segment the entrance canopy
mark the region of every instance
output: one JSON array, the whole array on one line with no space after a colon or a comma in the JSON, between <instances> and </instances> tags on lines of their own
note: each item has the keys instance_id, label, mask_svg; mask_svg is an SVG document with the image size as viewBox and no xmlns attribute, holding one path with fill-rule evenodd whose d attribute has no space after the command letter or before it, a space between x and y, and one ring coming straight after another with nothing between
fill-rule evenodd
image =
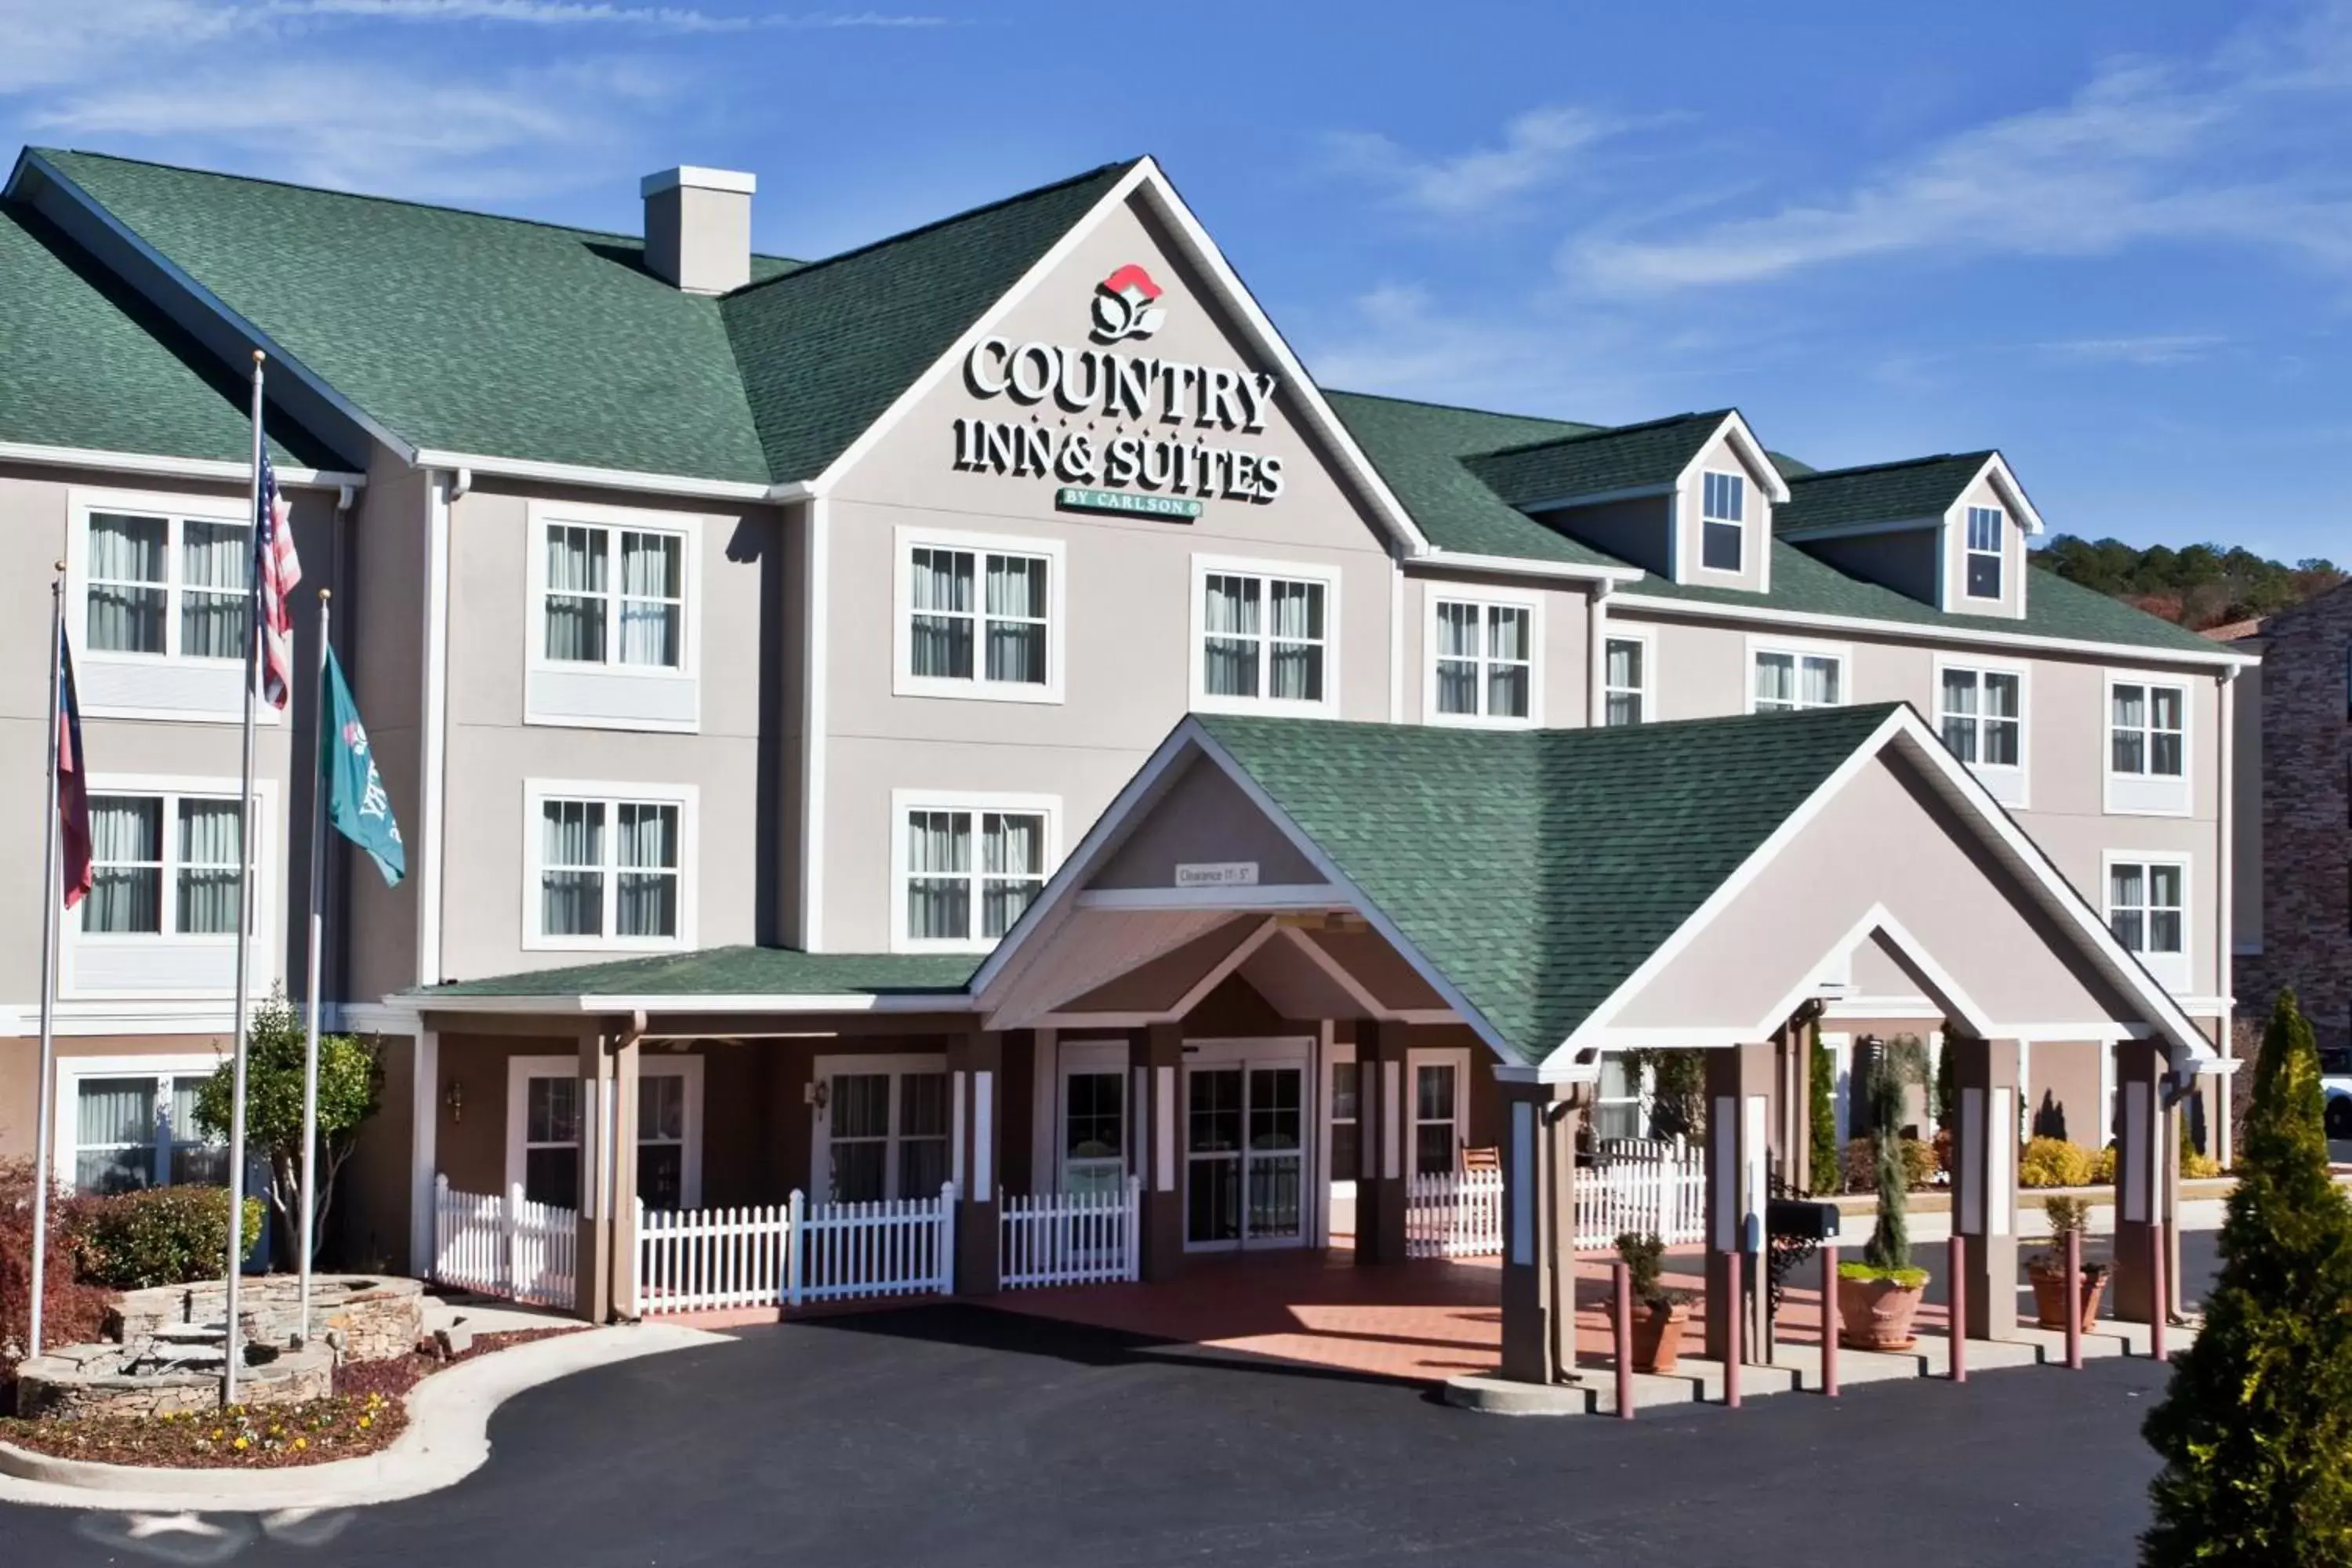
<instances>
[{"instance_id":1,"label":"entrance canopy","mask_svg":"<svg viewBox=\"0 0 2352 1568\"><path fill-rule=\"evenodd\" d=\"M1808 998L1864 991L1899 1016L1940 1016L1980 1038L2154 1041L2181 1079L2215 1056L2189 1017L1906 704L1587 730L1503 731L1195 715L1172 731L970 984L971 1002L992 1027L1123 1026L1176 1016L1236 973L1288 1016L1464 1022L1489 1045L1508 1075L1570 1082L1597 1075L1602 1051L1648 1046L1706 1047L1763 1041Z\"/></svg>"}]
</instances>

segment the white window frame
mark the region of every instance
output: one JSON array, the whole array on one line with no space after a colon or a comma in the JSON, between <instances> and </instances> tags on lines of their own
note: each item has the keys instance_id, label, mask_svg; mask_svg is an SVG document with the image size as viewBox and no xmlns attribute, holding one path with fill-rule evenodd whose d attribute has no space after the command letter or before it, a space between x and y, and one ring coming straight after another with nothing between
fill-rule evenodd
<instances>
[{"instance_id":1,"label":"white window frame","mask_svg":"<svg viewBox=\"0 0 2352 1568\"><path fill-rule=\"evenodd\" d=\"M888 1075L891 1080L885 1163L886 1192L896 1192L899 1179L902 1099L900 1079L905 1074L948 1074L945 1054L913 1053L865 1055L850 1054L819 1056L813 1060L811 1084L826 1083L836 1075ZM829 1095L822 1108L812 1102L810 1193L812 1204L832 1202L833 1108ZM949 1086L947 1142L950 1179L955 1173L956 1152L960 1143L956 1121L959 1100L951 1075ZM934 1193L896 1193L896 1200L932 1200L940 1194Z\"/></svg>"},{"instance_id":2,"label":"white window frame","mask_svg":"<svg viewBox=\"0 0 2352 1568\"><path fill-rule=\"evenodd\" d=\"M2018 763L2013 766L1979 762L1965 764L2000 803L2021 809L2029 805L2031 717L2031 667L2023 662L1970 656L1965 658L1938 656L1934 662L1931 703L1936 731L1940 740L1947 714L1944 705L1944 679L1947 671L1965 672L1978 676L1978 691L1981 701L1984 674L2013 676L2018 683ZM1961 716L1974 719L1979 725L1979 752L1983 714Z\"/></svg>"},{"instance_id":3,"label":"white window frame","mask_svg":"<svg viewBox=\"0 0 2352 1568\"><path fill-rule=\"evenodd\" d=\"M1759 711L1755 678L1759 658L1765 655L1786 655L1801 660L1811 658L1834 660L1839 667L1837 703L1812 705L1811 707L1848 706L1855 700L1853 687L1853 663L1851 645L1813 639L1751 634L1746 640L1746 657L1742 672L1745 710L1751 715ZM1801 702L1793 710L1771 709L1764 711L1811 710Z\"/></svg>"},{"instance_id":4,"label":"white window frame","mask_svg":"<svg viewBox=\"0 0 2352 1568\"><path fill-rule=\"evenodd\" d=\"M1601 1089L1606 1078L1597 1076L1594 1080L1594 1101L1587 1123L1594 1129L1594 1141L1599 1142L1599 1111L1602 1106L1614 1107L1631 1105L1635 1111L1636 1131L1630 1136L1646 1140L1649 1127L1649 1112L1654 1098L1654 1077L1653 1069L1643 1067L1634 1067L1630 1069L1631 1093L1603 1096ZM1621 1067L1630 1067L1620 1054L1615 1059Z\"/></svg>"},{"instance_id":5,"label":"white window frame","mask_svg":"<svg viewBox=\"0 0 2352 1568\"><path fill-rule=\"evenodd\" d=\"M699 730L699 670L703 611L701 532L705 520L697 514L623 507L534 500L527 508L525 592L525 723L557 727L688 732ZM678 667L628 665L618 660L620 595L616 580L610 590L605 661L553 660L546 655L547 561L544 537L549 527L560 525L603 529L612 537L607 559L613 574L619 572L619 532L672 534L680 537L683 603ZM685 682L693 689L692 717L680 720L551 710L534 679L569 675L614 679L637 682Z\"/></svg>"},{"instance_id":6,"label":"white window frame","mask_svg":"<svg viewBox=\"0 0 2352 1568\"><path fill-rule=\"evenodd\" d=\"M225 1058L215 1053L177 1053L158 1055L97 1056L60 1056L56 1062L56 1096L53 1106L51 1171L54 1179L68 1192L77 1191L78 1160L79 1085L83 1079L151 1079L157 1081L159 1102L168 1101L168 1082L182 1077L210 1077ZM158 1186L168 1182L168 1152L159 1149Z\"/></svg>"},{"instance_id":7,"label":"white window frame","mask_svg":"<svg viewBox=\"0 0 2352 1568\"><path fill-rule=\"evenodd\" d=\"M974 816L972 839L975 861L969 874L973 884L971 916L976 931L981 918L979 855L981 847L979 816L992 811L1043 816L1045 825L1040 892L1056 871L1061 857L1061 796L1045 795L898 789L891 795L889 872L890 952L988 952L1002 940L975 935L961 939L918 939L908 936L909 870L906 830L908 815L916 810L967 813Z\"/></svg>"},{"instance_id":8,"label":"white window frame","mask_svg":"<svg viewBox=\"0 0 2352 1568\"><path fill-rule=\"evenodd\" d=\"M2008 535L2008 517L2005 508L1970 504L1963 508L1962 523L1961 597L1979 603L2000 603L2007 598L2006 542ZM1989 595L1975 594L1970 585L1970 564L1978 557L1990 557L1995 564L1996 592ZM1988 551L1976 545L1973 531L1979 515L1989 515L1994 522L1994 546Z\"/></svg>"},{"instance_id":9,"label":"white window frame","mask_svg":"<svg viewBox=\"0 0 2352 1568\"><path fill-rule=\"evenodd\" d=\"M1408 1177L1418 1173L1418 1135L1423 1125L1438 1125L1434 1121L1424 1123L1419 1114L1418 1083L1420 1068L1425 1066L1451 1067L1454 1074L1454 1098L1452 1119L1455 1158L1450 1174L1460 1173L1462 1152L1467 1147L1470 1124L1471 1053L1466 1047L1409 1047L1406 1056L1402 1089L1405 1103L1401 1107L1403 1135L1402 1165Z\"/></svg>"},{"instance_id":10,"label":"white window frame","mask_svg":"<svg viewBox=\"0 0 2352 1568\"><path fill-rule=\"evenodd\" d=\"M522 811L521 948L528 952L661 952L692 948L695 944L695 912L700 889L698 874L698 786L684 784L530 778L524 780ZM584 801L602 804L606 811L605 844L614 845L615 809L622 805L675 805L679 811L677 933L670 938L613 935L617 908L617 866L607 863L604 921L605 935L550 935L542 930L541 875L544 869L541 808L548 801Z\"/></svg>"},{"instance_id":11,"label":"white window frame","mask_svg":"<svg viewBox=\"0 0 2352 1568\"><path fill-rule=\"evenodd\" d=\"M1743 470L1738 471L1706 468L1701 471L1699 489L1698 569L1728 576L1745 575L1748 569L1747 542L1749 536L1749 523L1745 514L1747 491L1754 486L1751 478ZM1733 528L1738 543L1738 563L1731 567L1713 566L1706 562L1706 542L1710 526ZM1708 479L1718 479L1735 481L1738 488L1741 514L1736 517L1717 515L1707 504Z\"/></svg>"},{"instance_id":12,"label":"white window frame","mask_svg":"<svg viewBox=\"0 0 2352 1568\"><path fill-rule=\"evenodd\" d=\"M1544 605L1540 596L1483 589L1476 592L1440 592L1433 585L1427 590L1423 626L1423 715L1430 724L1486 729L1533 729L1542 725L1544 706ZM1475 713L1443 713L1438 707L1438 666L1440 662L1440 609L1447 605L1469 607L1478 612L1477 697L1480 710ZM1493 660L1486 656L1489 613L1496 609L1524 613L1528 616L1528 715L1493 715L1486 710L1488 699L1487 673L1492 666L1512 662Z\"/></svg>"},{"instance_id":13,"label":"white window frame","mask_svg":"<svg viewBox=\"0 0 2352 1568\"><path fill-rule=\"evenodd\" d=\"M80 979L81 958L103 949L181 952L205 949L234 954L236 932L182 933L171 930L177 896L175 831L178 802L191 798L234 803L237 797L238 779L194 776L93 773L88 782L88 795L148 796L163 800L163 883L158 932L96 932L83 930L81 913L87 903L61 916L58 996L61 999L215 998L234 995L234 959L224 968L225 981L217 987L90 985ZM282 861L276 832L278 780L256 778L250 820L254 938L248 954L250 980L265 986L272 974L272 955L277 947L271 895Z\"/></svg>"},{"instance_id":14,"label":"white window frame","mask_svg":"<svg viewBox=\"0 0 2352 1568\"><path fill-rule=\"evenodd\" d=\"M2194 813L2194 779L2196 765L2194 683L2181 676L2108 669L2101 687L2101 706L2095 732L2106 815L2187 816ZM2181 771L2179 775L2118 772L2114 765L2113 740L2116 690L2122 686L2170 689L2180 693L2181 730ZM2143 729L2143 736L2155 732Z\"/></svg>"},{"instance_id":15,"label":"white window frame","mask_svg":"<svg viewBox=\"0 0 2352 1568\"><path fill-rule=\"evenodd\" d=\"M1064 1040L1049 1059L1055 1060L1048 1162L1043 1168L1050 1172L1053 1192L1069 1192L1067 1131L1069 1079L1077 1075L1115 1078L1119 1086L1122 1143L1120 1158L1122 1173L1133 1173L1137 1167L1139 1127L1134 1077L1130 1071L1129 1045L1125 1040Z\"/></svg>"},{"instance_id":16,"label":"white window frame","mask_svg":"<svg viewBox=\"0 0 2352 1568\"><path fill-rule=\"evenodd\" d=\"M1064 540L961 531L901 526L894 531L893 695L1052 704L1064 702L1066 690L1067 550ZM976 557L973 675L965 679L915 675L912 669L913 572L911 556L917 549L940 549L971 553ZM1049 574L1045 631L1045 682L1037 683L990 680L986 676L986 559L989 554L1026 556L1045 560Z\"/></svg>"},{"instance_id":17,"label":"white window frame","mask_svg":"<svg viewBox=\"0 0 2352 1568\"><path fill-rule=\"evenodd\" d=\"M1601 668L1597 672L1602 704L1594 722L1601 727L1609 727L1608 707L1611 697L1632 694L1641 706L1635 724L1657 721L1655 704L1657 640L1652 631L1630 629L1612 623L1603 631ZM1624 641L1641 646L1641 684L1636 687L1617 687L1609 683L1608 644ZM1753 668L1748 671L1752 700Z\"/></svg>"},{"instance_id":18,"label":"white window frame","mask_svg":"<svg viewBox=\"0 0 2352 1568\"><path fill-rule=\"evenodd\" d=\"M1195 554L1192 558L1190 620L1190 705L1192 711L1336 718L1340 710L1340 661L1343 650L1341 605L1342 574L1338 566L1257 558ZM1325 593L1323 697L1314 701L1212 695L1206 690L1206 580L1210 574L1230 574L1320 584ZM1260 690L1271 672L1271 657L1260 659Z\"/></svg>"},{"instance_id":19,"label":"white window frame","mask_svg":"<svg viewBox=\"0 0 2352 1568\"><path fill-rule=\"evenodd\" d=\"M2113 915L2113 874L2117 866L2160 866L2177 868L2179 875L2181 949L2177 954L2134 951L2133 957L2174 996L2187 995L2190 989L2190 958L2195 950L2194 914L2197 900L2193 885L2193 857L2179 850L2108 850L2102 855L2100 877L2101 911L2112 932Z\"/></svg>"},{"instance_id":20,"label":"white window frame","mask_svg":"<svg viewBox=\"0 0 2352 1568\"><path fill-rule=\"evenodd\" d=\"M184 524L193 521L250 527L247 503L241 498L76 488L68 491L65 620L81 683L78 693L83 717L210 722L241 722L242 656L225 658L180 653L181 543ZM163 517L167 521L165 650L162 653L92 649L88 643L89 544L90 518L97 512ZM197 706L167 705L154 700L132 703L108 700L109 674L118 671L135 680L137 671L168 669L213 672L221 681L222 702ZM271 727L285 722L283 714L268 703L256 703L257 722Z\"/></svg>"},{"instance_id":21,"label":"white window frame","mask_svg":"<svg viewBox=\"0 0 2352 1568\"><path fill-rule=\"evenodd\" d=\"M700 1056L664 1053L639 1052L638 1078L674 1076L685 1079L683 1152L681 1158L681 1206L686 1209L700 1208L702 1196L705 1061ZM514 1056L507 1058L507 1110L504 1158L507 1191L524 1183L529 1080L535 1078L580 1079L580 1059L572 1055ZM583 1190L596 1176L593 1140L605 1134L608 1110L583 1096L581 1107L582 1129L580 1172ZM628 1133L634 1144L636 1131L632 1126Z\"/></svg>"}]
</instances>

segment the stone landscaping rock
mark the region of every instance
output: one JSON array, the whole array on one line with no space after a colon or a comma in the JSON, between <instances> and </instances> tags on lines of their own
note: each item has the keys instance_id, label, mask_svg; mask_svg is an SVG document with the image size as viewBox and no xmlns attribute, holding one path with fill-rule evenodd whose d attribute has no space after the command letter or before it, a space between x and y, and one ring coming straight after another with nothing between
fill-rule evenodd
<instances>
[{"instance_id":1,"label":"stone landscaping rock","mask_svg":"<svg viewBox=\"0 0 2352 1568\"><path fill-rule=\"evenodd\" d=\"M438 1353L444 1360L453 1360L468 1352L473 1348L474 1337L472 1331L460 1322L435 1331L435 1339Z\"/></svg>"}]
</instances>

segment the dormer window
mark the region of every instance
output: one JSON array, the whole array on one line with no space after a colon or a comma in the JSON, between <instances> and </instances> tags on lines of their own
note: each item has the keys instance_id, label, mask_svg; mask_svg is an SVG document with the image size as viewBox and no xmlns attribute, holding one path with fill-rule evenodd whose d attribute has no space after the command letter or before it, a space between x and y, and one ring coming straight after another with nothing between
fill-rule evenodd
<instances>
[{"instance_id":1,"label":"dormer window","mask_svg":"<svg viewBox=\"0 0 2352 1568\"><path fill-rule=\"evenodd\" d=\"M1971 507L1968 510L1965 559L1965 593L1970 598L1999 600L2002 595L2004 513L1997 508Z\"/></svg>"},{"instance_id":2,"label":"dormer window","mask_svg":"<svg viewBox=\"0 0 2352 1568\"><path fill-rule=\"evenodd\" d=\"M1701 563L1709 570L1734 572L1742 571L1746 481L1744 475L1709 471L1703 475L1702 536Z\"/></svg>"}]
</instances>

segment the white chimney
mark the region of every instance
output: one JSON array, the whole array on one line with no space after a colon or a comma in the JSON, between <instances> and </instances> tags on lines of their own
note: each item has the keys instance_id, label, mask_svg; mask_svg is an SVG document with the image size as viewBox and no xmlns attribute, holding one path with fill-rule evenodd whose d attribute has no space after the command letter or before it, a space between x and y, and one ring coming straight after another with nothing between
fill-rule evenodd
<instances>
[{"instance_id":1,"label":"white chimney","mask_svg":"<svg viewBox=\"0 0 2352 1568\"><path fill-rule=\"evenodd\" d=\"M645 258L648 269L686 292L717 294L739 288L750 281L751 203L757 181L751 174L681 165L646 176L640 183L645 212Z\"/></svg>"}]
</instances>

